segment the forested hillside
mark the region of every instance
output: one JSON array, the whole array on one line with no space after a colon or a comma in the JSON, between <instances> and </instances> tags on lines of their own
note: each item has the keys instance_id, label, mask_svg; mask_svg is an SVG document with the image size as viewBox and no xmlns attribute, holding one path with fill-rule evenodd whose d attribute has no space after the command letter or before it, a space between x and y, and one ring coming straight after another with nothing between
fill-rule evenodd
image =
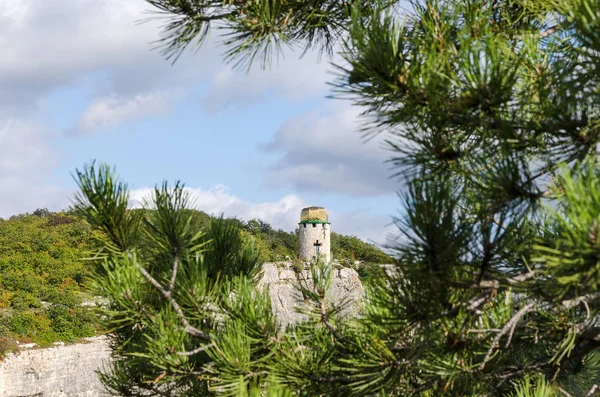
<instances>
[{"instance_id":1,"label":"forested hillside","mask_svg":"<svg viewBox=\"0 0 600 397\"><path fill-rule=\"evenodd\" d=\"M13 339L18 338L24 341L32 341L43 346L58 340L69 341L95 334L94 317L89 308L80 306L84 299L88 272L83 260L92 240L92 232L86 223L71 216L61 213L50 213L45 210L38 210L33 214L25 214L14 216L7 220L0 220L0 353L13 347Z\"/></svg>"},{"instance_id":2,"label":"forested hillside","mask_svg":"<svg viewBox=\"0 0 600 397\"><path fill-rule=\"evenodd\" d=\"M88 277L93 268L92 263L84 261L94 243L93 232L85 222L68 213L51 213L44 209L40 209L31 214L16 215L7 220L0 219L0 352L14 348L14 340L31 341L43 346L59 340L69 342L97 333L95 316L91 308L81 305L88 296ZM243 239L253 238L256 246L260 251L262 262L293 259L298 255L298 237L296 233L273 229L269 224L259 220L244 221L229 219L238 226ZM333 257L340 260L342 264L353 264L356 260L366 262L361 273L366 278L371 276L369 264L390 263L391 259L375 246L354 237L332 233L331 240ZM191 211L193 228L199 231L209 227L212 217L202 211Z\"/></svg>"},{"instance_id":3,"label":"forested hillside","mask_svg":"<svg viewBox=\"0 0 600 397\"><path fill-rule=\"evenodd\" d=\"M247 221L230 219L237 224L245 237L252 236L261 252L263 262L274 261L281 261L295 258L298 254L299 239L296 231L287 231L272 228L270 224L258 219ZM376 264L389 263L393 260L374 244L367 243L355 236L348 236L333 232L331 232L331 244L332 258L345 262L361 261L370 264ZM197 230L201 230L209 224L212 217L201 211L192 211L194 215L192 222Z\"/></svg>"}]
</instances>

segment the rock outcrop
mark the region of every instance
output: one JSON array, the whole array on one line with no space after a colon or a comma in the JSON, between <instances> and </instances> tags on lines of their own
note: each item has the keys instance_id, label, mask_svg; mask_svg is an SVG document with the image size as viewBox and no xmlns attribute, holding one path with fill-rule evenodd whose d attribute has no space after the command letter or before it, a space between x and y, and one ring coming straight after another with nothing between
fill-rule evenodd
<instances>
[{"instance_id":1,"label":"rock outcrop","mask_svg":"<svg viewBox=\"0 0 600 397\"><path fill-rule=\"evenodd\" d=\"M109 358L110 351L106 337L95 337L86 339L83 343L68 345L57 345L50 348L21 350L18 354L8 355L0 364L0 397L97 397L106 395L97 377L96 371L101 369L103 362Z\"/></svg>"},{"instance_id":2,"label":"rock outcrop","mask_svg":"<svg viewBox=\"0 0 600 397\"><path fill-rule=\"evenodd\" d=\"M301 270L295 270L291 262L280 262L276 263L266 263L263 267L263 275L258 285L269 288L272 306L283 327L304 320L306 316L298 311L304 304L304 299L297 287L300 284L308 287L312 286L311 272L306 266ZM330 304L343 307L342 314L351 314L357 311L364 295L364 290L357 272L350 268L339 268L334 271L331 287L327 294L327 298Z\"/></svg>"}]
</instances>

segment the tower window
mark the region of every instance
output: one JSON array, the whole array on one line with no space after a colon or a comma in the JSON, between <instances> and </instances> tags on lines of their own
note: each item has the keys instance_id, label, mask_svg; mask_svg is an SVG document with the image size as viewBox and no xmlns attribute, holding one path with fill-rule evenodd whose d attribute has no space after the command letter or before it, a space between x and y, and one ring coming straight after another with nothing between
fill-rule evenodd
<instances>
[{"instance_id":1,"label":"tower window","mask_svg":"<svg viewBox=\"0 0 600 397\"><path fill-rule=\"evenodd\" d=\"M303 224L304 228L306 228L306 223Z\"/></svg>"},{"instance_id":2,"label":"tower window","mask_svg":"<svg viewBox=\"0 0 600 397\"><path fill-rule=\"evenodd\" d=\"M316 242L314 244L316 251L316 256L318 257L320 251L320 247L322 244L318 241L320 240L316 240Z\"/></svg>"},{"instance_id":3,"label":"tower window","mask_svg":"<svg viewBox=\"0 0 600 397\"><path fill-rule=\"evenodd\" d=\"M316 223L313 223L313 228L316 228Z\"/></svg>"}]
</instances>

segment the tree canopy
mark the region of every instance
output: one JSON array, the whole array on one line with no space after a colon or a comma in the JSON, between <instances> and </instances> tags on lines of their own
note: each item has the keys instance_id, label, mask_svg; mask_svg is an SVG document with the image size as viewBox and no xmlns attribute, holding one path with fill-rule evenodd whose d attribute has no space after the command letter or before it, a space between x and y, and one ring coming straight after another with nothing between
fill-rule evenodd
<instances>
[{"instance_id":1,"label":"tree canopy","mask_svg":"<svg viewBox=\"0 0 600 397\"><path fill-rule=\"evenodd\" d=\"M92 169L79 175L84 194L80 209L94 225L116 235L106 246L114 247L104 265L114 281L114 287L145 291L121 306L112 319L140 325L138 338L156 338L152 344L138 344L135 354L141 361L132 373L116 368L113 379L137 379L157 393L169 388L181 395L192 389L216 395L245 395L284 388L291 395L310 395L589 396L600 393L600 271L598 231L600 216L600 175L597 152L600 135L600 3L596 0L446 0L400 1L275 0L147 0L169 18L162 41L167 55L176 55L195 40L204 40L213 28L224 32L225 57L246 66L257 62L268 65L272 53L285 44L329 53L338 50L343 61L336 66L335 97L348 99L365 111L365 133L385 133L395 155L390 159L407 188L402 197L403 213L397 220L402 238L395 243L396 269L368 290L364 310L355 320L344 320L325 300L331 267L313 263L314 289L303 291L312 314L310 321L285 330L278 329L267 302L252 285L251 262L229 261L237 273L223 270L209 276L215 257L204 263L190 252L202 249L190 238L175 197L157 187L154 206L167 205L153 222L178 228L156 227L150 236L170 260L140 264L128 236L135 234L136 221L123 216L110 184L102 183L89 190L86 183L99 177ZM180 260L184 269L206 269L185 277L177 270ZM163 263L155 276L145 268ZM228 246L205 246L214 253ZM153 306L133 306L150 299ZM176 248L185 242L185 253Z\"/></svg>"}]
</instances>

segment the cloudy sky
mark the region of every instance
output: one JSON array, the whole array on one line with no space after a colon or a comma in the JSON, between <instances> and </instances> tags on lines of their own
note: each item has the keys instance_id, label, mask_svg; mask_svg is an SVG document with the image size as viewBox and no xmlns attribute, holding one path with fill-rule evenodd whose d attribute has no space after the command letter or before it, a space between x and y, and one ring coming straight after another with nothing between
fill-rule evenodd
<instances>
[{"instance_id":1,"label":"cloudy sky","mask_svg":"<svg viewBox=\"0 0 600 397\"><path fill-rule=\"evenodd\" d=\"M182 180L193 192L200 210L248 219L260 218L286 230L294 230L302 206L323 205L329 210L333 230L381 243L393 229L387 226L398 206L397 183L391 179L381 138L363 142L358 131L358 110L341 100L326 99L332 68L327 62L317 62L317 54L308 54L302 59L290 52L267 72L256 68L247 73L235 71L222 62L222 48L209 42L197 52L188 51L172 66L151 44L159 37L161 21L140 24L152 9L142 0L0 0L0 197L0 218L42 207L57 210L68 207L75 188L71 172L94 159L114 165L138 198L162 180Z\"/></svg>"}]
</instances>

